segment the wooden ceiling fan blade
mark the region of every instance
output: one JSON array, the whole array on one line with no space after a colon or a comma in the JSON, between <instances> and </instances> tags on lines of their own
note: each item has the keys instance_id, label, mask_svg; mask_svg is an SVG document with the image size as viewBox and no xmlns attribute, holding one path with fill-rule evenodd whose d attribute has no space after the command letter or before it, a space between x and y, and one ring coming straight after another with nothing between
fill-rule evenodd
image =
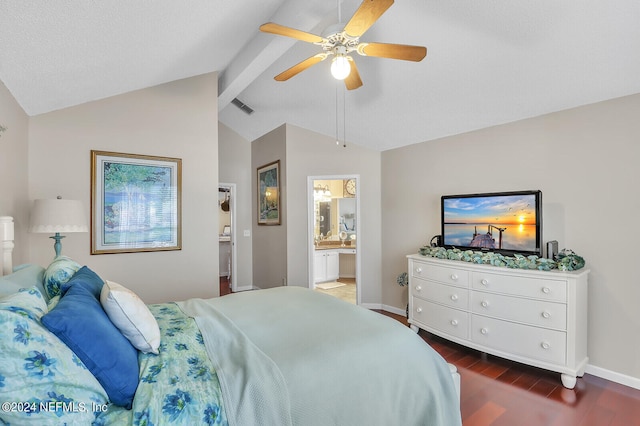
<instances>
[{"instance_id":1,"label":"wooden ceiling fan blade","mask_svg":"<svg viewBox=\"0 0 640 426\"><path fill-rule=\"evenodd\" d=\"M325 39L317 35L292 28L280 25L275 23L270 22L264 24L260 26L260 30L264 32L288 37L307 42L312 43L322 43Z\"/></svg>"},{"instance_id":2,"label":"wooden ceiling fan blade","mask_svg":"<svg viewBox=\"0 0 640 426\"><path fill-rule=\"evenodd\" d=\"M382 15L394 2L393 0L364 0L345 27L344 30L350 37L359 37L363 35Z\"/></svg>"},{"instance_id":3,"label":"wooden ceiling fan blade","mask_svg":"<svg viewBox=\"0 0 640 426\"><path fill-rule=\"evenodd\" d=\"M275 78L275 80L280 81L285 81L312 66L324 60L329 55L325 53L320 53L309 58L295 65L279 74Z\"/></svg>"},{"instance_id":4,"label":"wooden ceiling fan blade","mask_svg":"<svg viewBox=\"0 0 640 426\"><path fill-rule=\"evenodd\" d=\"M360 43L357 49L358 53L364 56L380 57L405 60L419 62L426 56L427 52L426 47L400 44L374 43Z\"/></svg>"},{"instance_id":5,"label":"wooden ceiling fan blade","mask_svg":"<svg viewBox=\"0 0 640 426\"><path fill-rule=\"evenodd\" d=\"M347 90L353 90L362 87L363 83L359 74L355 61L350 57L349 58L351 69L350 73L344 80Z\"/></svg>"}]
</instances>

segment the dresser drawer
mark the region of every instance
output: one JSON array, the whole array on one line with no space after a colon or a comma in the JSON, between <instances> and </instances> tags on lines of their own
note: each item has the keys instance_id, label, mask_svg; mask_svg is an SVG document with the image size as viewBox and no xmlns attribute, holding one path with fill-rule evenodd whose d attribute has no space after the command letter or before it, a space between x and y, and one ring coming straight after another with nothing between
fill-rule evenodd
<instances>
[{"instance_id":1,"label":"dresser drawer","mask_svg":"<svg viewBox=\"0 0 640 426\"><path fill-rule=\"evenodd\" d=\"M462 269L458 269L454 267L443 267L417 262L413 262L412 273L412 277L427 279L451 285L465 287L469 287L469 271Z\"/></svg>"},{"instance_id":2,"label":"dresser drawer","mask_svg":"<svg viewBox=\"0 0 640 426\"><path fill-rule=\"evenodd\" d=\"M524 323L532 325L561 330L566 330L566 305L561 303L519 298L503 295L474 291L471 297L471 311L478 314Z\"/></svg>"},{"instance_id":3,"label":"dresser drawer","mask_svg":"<svg viewBox=\"0 0 640 426\"><path fill-rule=\"evenodd\" d=\"M463 339L468 339L468 335L469 313L446 307L414 297L412 299L412 310L409 318L424 325L444 332L450 335Z\"/></svg>"},{"instance_id":4,"label":"dresser drawer","mask_svg":"<svg viewBox=\"0 0 640 426\"><path fill-rule=\"evenodd\" d=\"M481 272L473 272L471 285L473 289L477 290L516 295L520 296L560 302L566 302L567 292L567 282L560 280L543 279L496 274Z\"/></svg>"},{"instance_id":5,"label":"dresser drawer","mask_svg":"<svg viewBox=\"0 0 640 426\"><path fill-rule=\"evenodd\" d=\"M566 364L566 333L564 332L513 323L472 314L471 325L471 341L485 346L525 357L557 364Z\"/></svg>"},{"instance_id":6,"label":"dresser drawer","mask_svg":"<svg viewBox=\"0 0 640 426\"><path fill-rule=\"evenodd\" d=\"M413 279L411 286L411 291L413 296L423 299L435 302L456 308L467 310L468 308L469 293L468 289L458 287L419 279Z\"/></svg>"}]
</instances>

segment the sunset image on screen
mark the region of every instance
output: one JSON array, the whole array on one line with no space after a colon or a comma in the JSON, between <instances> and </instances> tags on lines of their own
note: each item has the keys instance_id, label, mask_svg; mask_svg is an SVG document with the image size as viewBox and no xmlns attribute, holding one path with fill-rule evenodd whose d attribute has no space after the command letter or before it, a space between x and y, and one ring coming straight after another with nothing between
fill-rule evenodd
<instances>
[{"instance_id":1,"label":"sunset image on screen","mask_svg":"<svg viewBox=\"0 0 640 426\"><path fill-rule=\"evenodd\" d=\"M510 224L535 225L535 195L518 195L516 196L505 196L470 198L454 198L445 200L445 223L470 224L487 224L491 223L506 224Z\"/></svg>"}]
</instances>

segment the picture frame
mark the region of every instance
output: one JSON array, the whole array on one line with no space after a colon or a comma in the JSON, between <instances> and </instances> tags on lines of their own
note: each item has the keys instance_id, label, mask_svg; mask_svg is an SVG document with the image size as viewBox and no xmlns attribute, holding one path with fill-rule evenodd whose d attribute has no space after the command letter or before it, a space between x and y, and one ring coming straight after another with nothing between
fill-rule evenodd
<instances>
[{"instance_id":1,"label":"picture frame","mask_svg":"<svg viewBox=\"0 0 640 426\"><path fill-rule=\"evenodd\" d=\"M258 225L281 225L280 186L280 160L277 160L257 168L257 188L258 198L257 202L258 214Z\"/></svg>"},{"instance_id":2,"label":"picture frame","mask_svg":"<svg viewBox=\"0 0 640 426\"><path fill-rule=\"evenodd\" d=\"M91 150L91 254L125 253L176 250L181 250L181 186L182 160L178 158L131 154Z\"/></svg>"}]
</instances>

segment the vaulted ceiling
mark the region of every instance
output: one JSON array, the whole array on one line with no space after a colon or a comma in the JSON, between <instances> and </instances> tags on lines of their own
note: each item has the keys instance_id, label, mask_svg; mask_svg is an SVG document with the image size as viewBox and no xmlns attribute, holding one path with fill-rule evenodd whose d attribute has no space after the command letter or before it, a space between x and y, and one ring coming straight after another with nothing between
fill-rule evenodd
<instances>
[{"instance_id":1,"label":"vaulted ceiling","mask_svg":"<svg viewBox=\"0 0 640 426\"><path fill-rule=\"evenodd\" d=\"M316 65L285 82L275 82L273 76L319 51L315 45L258 31L260 24L270 21L317 34L339 19L347 22L362 1L358 0L192 0L188 2L115 0L96 2L76 0L50 1L1 0L0 5L0 78L28 115L36 115L183 78L219 71L219 120L250 141L286 122L376 150L385 150L640 92L640 3L636 0L539 0L535 1L515 0L399 0L360 38L364 41L424 45L429 50L425 59L419 63L371 57L355 57L364 86L349 92L329 74L329 60ZM231 103L236 97L255 111L249 116Z\"/></svg>"}]
</instances>

